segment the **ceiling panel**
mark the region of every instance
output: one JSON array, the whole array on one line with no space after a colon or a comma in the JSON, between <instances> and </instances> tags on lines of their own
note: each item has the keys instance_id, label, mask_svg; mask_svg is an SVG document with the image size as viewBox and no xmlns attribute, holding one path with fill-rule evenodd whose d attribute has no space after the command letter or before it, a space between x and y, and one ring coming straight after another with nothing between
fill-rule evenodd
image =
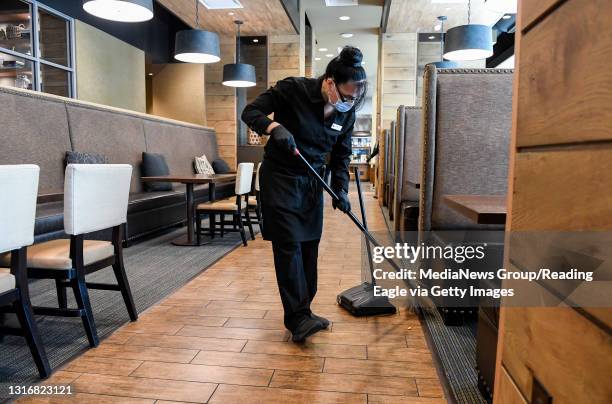
<instances>
[{"instance_id":1,"label":"ceiling panel","mask_svg":"<svg viewBox=\"0 0 612 404\"><path fill-rule=\"evenodd\" d=\"M245 35L284 34L296 34L295 30L280 1L281 0L240 0L244 8L240 9L209 10L200 3L200 27L206 30L226 34L231 34L235 32L234 20L239 19L245 21L240 31ZM158 2L191 26L195 27L195 0L158 0ZM229 15L230 11L233 15Z\"/></svg>"},{"instance_id":2,"label":"ceiling panel","mask_svg":"<svg viewBox=\"0 0 612 404\"><path fill-rule=\"evenodd\" d=\"M443 15L447 16L448 20L445 24L445 30L452 27L460 25L467 24L468 4L468 0L391 0L391 2L386 32L392 33L407 32L433 32L435 24L438 24L437 17ZM502 13L489 11L484 5L485 0L471 0L471 22L479 24L492 25L504 14Z\"/></svg>"}]
</instances>

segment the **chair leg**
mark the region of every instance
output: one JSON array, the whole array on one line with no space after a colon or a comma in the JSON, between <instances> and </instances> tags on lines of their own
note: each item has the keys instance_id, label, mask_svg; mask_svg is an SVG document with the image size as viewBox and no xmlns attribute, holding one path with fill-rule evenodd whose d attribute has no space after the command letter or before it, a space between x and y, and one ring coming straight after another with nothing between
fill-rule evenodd
<instances>
[{"instance_id":1,"label":"chair leg","mask_svg":"<svg viewBox=\"0 0 612 404\"><path fill-rule=\"evenodd\" d=\"M45 379L50 375L52 371L41 339L39 335L36 323L33 317L33 313L30 304L24 301L21 297L14 303L14 308L24 333L25 338L32 355L41 378Z\"/></svg>"},{"instance_id":2,"label":"chair leg","mask_svg":"<svg viewBox=\"0 0 612 404\"><path fill-rule=\"evenodd\" d=\"M64 280L62 279L57 279L55 280L57 293L58 301L58 307L61 308L67 308L67 295L66 286L63 284Z\"/></svg>"},{"instance_id":3,"label":"chair leg","mask_svg":"<svg viewBox=\"0 0 612 404\"><path fill-rule=\"evenodd\" d=\"M245 214L247 223L251 237L252 240L255 240L255 237L251 220L250 214L247 207L246 211L245 209Z\"/></svg>"},{"instance_id":4,"label":"chair leg","mask_svg":"<svg viewBox=\"0 0 612 404\"><path fill-rule=\"evenodd\" d=\"M241 216L242 212L237 212L239 213L234 214L235 221L237 222L239 227L241 236L243 243L244 246L247 246L247 240L245 231Z\"/></svg>"},{"instance_id":5,"label":"chair leg","mask_svg":"<svg viewBox=\"0 0 612 404\"><path fill-rule=\"evenodd\" d=\"M71 282L78 308L84 310L84 314L82 315L82 319L85 330L91 347L97 347L99 344L99 339L97 333L90 302L87 287L86 287L84 278L71 279Z\"/></svg>"},{"instance_id":6,"label":"chair leg","mask_svg":"<svg viewBox=\"0 0 612 404\"><path fill-rule=\"evenodd\" d=\"M201 245L201 216L199 212L197 210L196 213L196 237L197 245Z\"/></svg>"},{"instance_id":7,"label":"chair leg","mask_svg":"<svg viewBox=\"0 0 612 404\"><path fill-rule=\"evenodd\" d=\"M138 315L133 299L131 291L125 270L122 258L118 258L118 262L113 265L113 270L117 279L126 307L130 317L131 321L135 321L138 319Z\"/></svg>"},{"instance_id":8,"label":"chair leg","mask_svg":"<svg viewBox=\"0 0 612 404\"><path fill-rule=\"evenodd\" d=\"M211 239L214 239L216 228L216 214L214 213L210 213L209 218L210 216L210 233Z\"/></svg>"},{"instance_id":9,"label":"chair leg","mask_svg":"<svg viewBox=\"0 0 612 404\"><path fill-rule=\"evenodd\" d=\"M225 219L225 215L226 214L222 213L220 215L220 237L222 238L224 237Z\"/></svg>"}]
</instances>

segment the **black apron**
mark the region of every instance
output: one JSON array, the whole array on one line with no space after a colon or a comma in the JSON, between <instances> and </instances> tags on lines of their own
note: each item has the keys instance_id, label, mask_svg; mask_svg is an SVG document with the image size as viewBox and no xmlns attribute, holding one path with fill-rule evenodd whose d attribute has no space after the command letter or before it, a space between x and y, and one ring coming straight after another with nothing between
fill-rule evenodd
<instances>
[{"instance_id":1,"label":"black apron","mask_svg":"<svg viewBox=\"0 0 612 404\"><path fill-rule=\"evenodd\" d=\"M268 159L264 159L260 171L260 199L263 220L262 233L264 239L270 241L299 242L321 239L323 223L323 194L321 185L317 182L316 178L307 172L295 172L276 164Z\"/></svg>"}]
</instances>

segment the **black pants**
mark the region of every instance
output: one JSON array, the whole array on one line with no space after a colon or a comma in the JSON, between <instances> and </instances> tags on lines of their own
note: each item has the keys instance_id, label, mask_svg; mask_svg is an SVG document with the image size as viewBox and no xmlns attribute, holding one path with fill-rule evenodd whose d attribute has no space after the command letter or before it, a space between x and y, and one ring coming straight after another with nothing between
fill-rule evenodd
<instances>
[{"instance_id":1,"label":"black pants","mask_svg":"<svg viewBox=\"0 0 612 404\"><path fill-rule=\"evenodd\" d=\"M284 324L291 332L297 325L311 314L310 306L315 296L317 289L317 265L319 240L302 242L272 242L276 274L278 286L284 310Z\"/></svg>"}]
</instances>

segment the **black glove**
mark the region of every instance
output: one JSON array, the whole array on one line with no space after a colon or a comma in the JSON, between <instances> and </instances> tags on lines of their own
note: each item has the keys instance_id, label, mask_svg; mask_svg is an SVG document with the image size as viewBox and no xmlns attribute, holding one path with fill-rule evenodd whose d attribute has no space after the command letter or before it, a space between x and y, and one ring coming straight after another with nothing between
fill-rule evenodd
<instances>
[{"instance_id":1,"label":"black glove","mask_svg":"<svg viewBox=\"0 0 612 404\"><path fill-rule=\"evenodd\" d=\"M338 197L337 201L335 198L332 202L332 205L334 209L338 209L344 213L348 213L351 209L351 207L347 192L342 189L337 189L339 190L334 190L334 191Z\"/></svg>"},{"instance_id":2,"label":"black glove","mask_svg":"<svg viewBox=\"0 0 612 404\"><path fill-rule=\"evenodd\" d=\"M281 149L285 150L289 153L294 154L297 147L293 135L285 128L281 125L274 128L270 133L272 138Z\"/></svg>"}]
</instances>

